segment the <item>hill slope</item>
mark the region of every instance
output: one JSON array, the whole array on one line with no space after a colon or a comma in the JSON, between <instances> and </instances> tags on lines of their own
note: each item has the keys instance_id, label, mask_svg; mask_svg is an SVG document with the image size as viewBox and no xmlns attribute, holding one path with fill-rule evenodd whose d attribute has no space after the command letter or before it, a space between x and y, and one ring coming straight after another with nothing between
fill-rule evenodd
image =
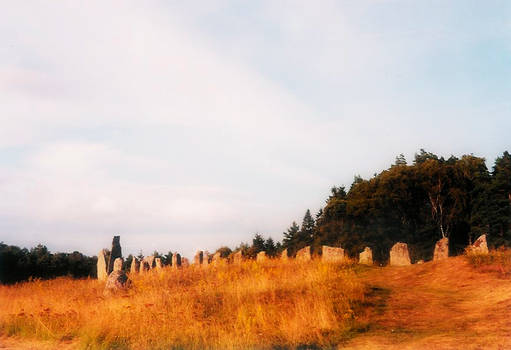
<instances>
[{"instance_id":1,"label":"hill slope","mask_svg":"<svg viewBox=\"0 0 511 350\"><path fill-rule=\"evenodd\" d=\"M502 278L495 274L478 272L462 257L455 257L439 262L433 262L405 267L388 267L371 269L363 273L363 280L369 285L371 292L368 299L368 306L363 317L367 323L367 331L346 344L346 349L511 349L511 319L509 315L511 308L511 280Z\"/></svg>"}]
</instances>

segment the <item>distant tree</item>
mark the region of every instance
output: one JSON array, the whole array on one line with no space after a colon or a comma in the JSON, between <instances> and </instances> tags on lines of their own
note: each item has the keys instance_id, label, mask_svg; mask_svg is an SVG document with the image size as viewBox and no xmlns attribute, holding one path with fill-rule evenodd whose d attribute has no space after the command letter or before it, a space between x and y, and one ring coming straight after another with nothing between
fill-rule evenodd
<instances>
[{"instance_id":1,"label":"distant tree","mask_svg":"<svg viewBox=\"0 0 511 350\"><path fill-rule=\"evenodd\" d=\"M227 258L232 252L232 251L229 247L225 246L221 247L216 250L216 253L219 252L221 257L223 258Z\"/></svg>"},{"instance_id":2,"label":"distant tree","mask_svg":"<svg viewBox=\"0 0 511 350\"><path fill-rule=\"evenodd\" d=\"M274 256L277 254L277 248L274 241L270 236L265 242L264 245L264 250L266 253L268 255L273 257Z\"/></svg>"},{"instance_id":3,"label":"distant tree","mask_svg":"<svg viewBox=\"0 0 511 350\"><path fill-rule=\"evenodd\" d=\"M284 236L283 240L282 245L284 248L289 248L295 245L296 242L298 238L298 233L300 230L300 228L294 220L291 225L286 232L283 233Z\"/></svg>"},{"instance_id":4,"label":"distant tree","mask_svg":"<svg viewBox=\"0 0 511 350\"><path fill-rule=\"evenodd\" d=\"M406 166L407 164L407 163L406 159L402 153L397 156L396 157L395 161L394 166Z\"/></svg>"}]
</instances>

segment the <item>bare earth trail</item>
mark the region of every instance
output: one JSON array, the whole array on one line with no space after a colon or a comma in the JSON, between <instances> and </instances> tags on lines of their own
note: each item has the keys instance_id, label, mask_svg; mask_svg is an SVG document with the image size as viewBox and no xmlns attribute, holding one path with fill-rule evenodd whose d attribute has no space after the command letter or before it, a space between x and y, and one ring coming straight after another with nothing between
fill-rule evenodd
<instances>
[{"instance_id":1,"label":"bare earth trail","mask_svg":"<svg viewBox=\"0 0 511 350\"><path fill-rule=\"evenodd\" d=\"M500 277L493 273L481 273L469 265L464 257L455 257L439 262L429 262L424 264L401 267L372 268L362 273L362 277L371 289L368 299L370 306L366 310L367 329L359 334L341 348L352 349L511 349L511 277Z\"/></svg>"}]
</instances>

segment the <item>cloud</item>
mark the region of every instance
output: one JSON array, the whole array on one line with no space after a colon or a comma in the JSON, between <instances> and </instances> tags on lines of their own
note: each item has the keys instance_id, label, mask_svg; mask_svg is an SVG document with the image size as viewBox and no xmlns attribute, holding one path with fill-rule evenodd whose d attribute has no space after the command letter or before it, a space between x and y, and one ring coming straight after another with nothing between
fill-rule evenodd
<instances>
[{"instance_id":1,"label":"cloud","mask_svg":"<svg viewBox=\"0 0 511 350\"><path fill-rule=\"evenodd\" d=\"M453 74L430 74L441 72L461 72L472 78L469 66L453 66L453 58L465 55L473 43L497 35L459 21L452 25L457 6L425 6L392 1L347 3L329 2L264 2L247 4L225 1L175 3L159 2L35 2L28 4L17 2L4 6L0 20L0 74L0 219L0 239L26 245L38 240L58 249L76 249L94 253L107 243L112 233L120 232L129 251L178 248L189 254L202 245L211 250L221 244L234 245L258 231L277 237L292 220L299 220L306 208L319 209L332 184L349 184L355 172L367 177L389 165L400 152L410 156L422 146L436 152L465 152L492 151L505 144L506 104L495 97L493 110L483 101L460 104L477 84L460 84ZM492 126L480 126L480 116L487 110L495 111ZM492 89L504 96L509 86ZM466 117L460 133L460 116ZM494 17L484 12L485 22ZM497 20L490 28L500 28Z\"/></svg>"}]
</instances>

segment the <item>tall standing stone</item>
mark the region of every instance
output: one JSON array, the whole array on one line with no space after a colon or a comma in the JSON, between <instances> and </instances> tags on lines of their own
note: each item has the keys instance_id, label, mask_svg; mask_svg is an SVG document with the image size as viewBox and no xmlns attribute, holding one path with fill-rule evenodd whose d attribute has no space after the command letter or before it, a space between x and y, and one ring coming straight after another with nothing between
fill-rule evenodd
<instances>
[{"instance_id":1,"label":"tall standing stone","mask_svg":"<svg viewBox=\"0 0 511 350\"><path fill-rule=\"evenodd\" d=\"M449 255L449 241L447 237L445 237L441 239L435 244L434 252L433 261L444 260L442 259L447 259Z\"/></svg>"},{"instance_id":2,"label":"tall standing stone","mask_svg":"<svg viewBox=\"0 0 511 350\"><path fill-rule=\"evenodd\" d=\"M359 264L369 265L373 265L373 259L372 252L371 248L367 247L365 247L364 251L359 254Z\"/></svg>"},{"instance_id":3,"label":"tall standing stone","mask_svg":"<svg viewBox=\"0 0 511 350\"><path fill-rule=\"evenodd\" d=\"M489 250L487 245L486 234L482 234L472 245L470 249L471 251L472 252L478 254L488 254Z\"/></svg>"},{"instance_id":4,"label":"tall standing stone","mask_svg":"<svg viewBox=\"0 0 511 350\"><path fill-rule=\"evenodd\" d=\"M175 252L172 256L172 268L177 268L181 267L181 258L180 254L176 253Z\"/></svg>"},{"instance_id":5,"label":"tall standing stone","mask_svg":"<svg viewBox=\"0 0 511 350\"><path fill-rule=\"evenodd\" d=\"M407 244L405 243L397 242L392 248L390 252L390 265L393 266L404 266L411 265Z\"/></svg>"},{"instance_id":6,"label":"tall standing stone","mask_svg":"<svg viewBox=\"0 0 511 350\"><path fill-rule=\"evenodd\" d=\"M163 267L162 263L161 258L155 258L155 266L157 270L161 270Z\"/></svg>"},{"instance_id":7,"label":"tall standing stone","mask_svg":"<svg viewBox=\"0 0 511 350\"><path fill-rule=\"evenodd\" d=\"M194 257L194 264L197 265L201 265L203 262L203 251L197 251L197 252Z\"/></svg>"},{"instance_id":8,"label":"tall standing stone","mask_svg":"<svg viewBox=\"0 0 511 350\"><path fill-rule=\"evenodd\" d=\"M331 247L323 245L322 248L322 256L321 258L323 262L327 262L331 263L342 262L345 260L344 249L341 248Z\"/></svg>"},{"instance_id":9,"label":"tall standing stone","mask_svg":"<svg viewBox=\"0 0 511 350\"><path fill-rule=\"evenodd\" d=\"M266 253L264 251L260 251L262 252L257 253L256 260L258 262L264 262L268 260Z\"/></svg>"},{"instance_id":10,"label":"tall standing stone","mask_svg":"<svg viewBox=\"0 0 511 350\"><path fill-rule=\"evenodd\" d=\"M181 265L184 269L185 268L190 266L190 262L189 262L188 258L184 257L181 257Z\"/></svg>"},{"instance_id":11,"label":"tall standing stone","mask_svg":"<svg viewBox=\"0 0 511 350\"><path fill-rule=\"evenodd\" d=\"M108 276L106 258L107 252L104 248L98 253L97 268L97 278L102 281L106 280Z\"/></svg>"},{"instance_id":12,"label":"tall standing stone","mask_svg":"<svg viewBox=\"0 0 511 350\"><path fill-rule=\"evenodd\" d=\"M133 257L132 260L130 268L130 273L133 274L137 273L139 268L139 263L136 257Z\"/></svg>"},{"instance_id":13,"label":"tall standing stone","mask_svg":"<svg viewBox=\"0 0 511 350\"><path fill-rule=\"evenodd\" d=\"M114 262L113 271L122 271L123 269L123 259L121 258L116 258Z\"/></svg>"},{"instance_id":14,"label":"tall standing stone","mask_svg":"<svg viewBox=\"0 0 511 350\"><path fill-rule=\"evenodd\" d=\"M311 260L312 258L311 254L311 250L310 246L307 246L301 249L296 252L296 260L302 262L307 262Z\"/></svg>"},{"instance_id":15,"label":"tall standing stone","mask_svg":"<svg viewBox=\"0 0 511 350\"><path fill-rule=\"evenodd\" d=\"M108 266L108 274L109 274L113 271L115 259L120 258L122 258L122 254L120 242L120 236L114 236L112 242L112 247L109 261Z\"/></svg>"}]
</instances>

